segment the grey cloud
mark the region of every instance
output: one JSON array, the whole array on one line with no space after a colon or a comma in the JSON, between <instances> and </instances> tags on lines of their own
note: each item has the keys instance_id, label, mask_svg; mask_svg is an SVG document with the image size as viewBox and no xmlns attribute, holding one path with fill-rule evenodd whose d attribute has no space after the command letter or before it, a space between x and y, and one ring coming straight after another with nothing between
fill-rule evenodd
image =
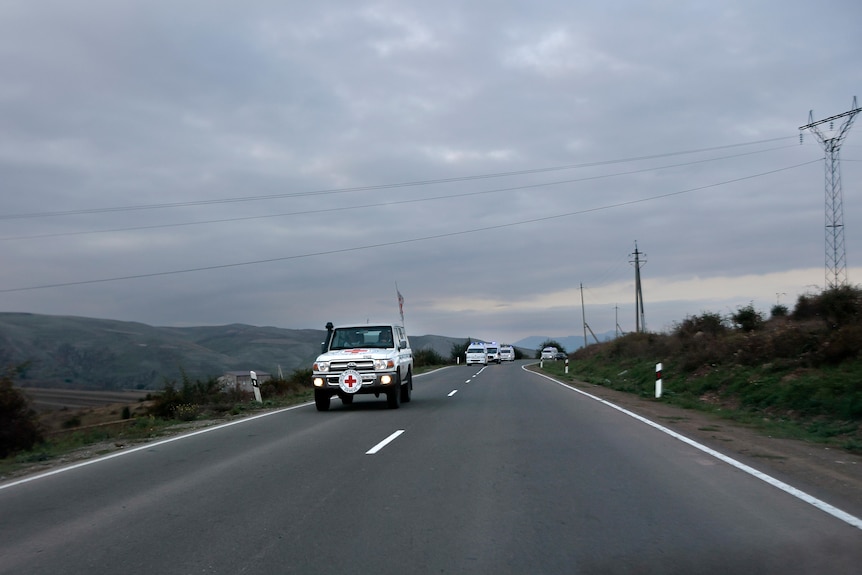
<instances>
[{"instance_id":1,"label":"grey cloud","mask_svg":"<svg viewBox=\"0 0 862 575\"><path fill-rule=\"evenodd\" d=\"M833 23L828 42L817 41L816 31L799 32L812 15L804 1L682 6L484 2L376 2L84 2L11 3L0 18L0 62L6 74L0 92L0 179L8 189L1 203L3 290L139 276L149 277L5 292L3 310L108 317L165 325L244 323L302 328L356 316L395 317L395 282L405 297L408 331L515 340L536 333L555 337L580 332L580 302L551 297L585 284L590 325L599 332L614 329L612 290L634 282L629 256L636 240L650 258L643 274L662 287L645 294L649 326L656 329L711 307L722 313L752 301L768 307L776 291L801 293L824 278L821 272L786 287L777 274L823 268L823 151L810 136L799 146L797 132L812 107L819 118L848 110L859 75L856 2L829 2L818 10L846 15ZM858 134L851 132L843 156L848 263L862 246L858 226ZM726 296L703 292L665 302L676 283L694 277L718 282L748 276L757 278ZM574 169L474 179L478 176L584 164ZM82 209L75 215L8 219L10 215ZM619 315L632 323L632 295L621 294ZM484 298L489 309L458 308L473 297ZM161 208L102 212L105 207L157 205ZM391 183L439 181L395 188ZM315 193L366 186L372 189Z\"/></svg>"}]
</instances>

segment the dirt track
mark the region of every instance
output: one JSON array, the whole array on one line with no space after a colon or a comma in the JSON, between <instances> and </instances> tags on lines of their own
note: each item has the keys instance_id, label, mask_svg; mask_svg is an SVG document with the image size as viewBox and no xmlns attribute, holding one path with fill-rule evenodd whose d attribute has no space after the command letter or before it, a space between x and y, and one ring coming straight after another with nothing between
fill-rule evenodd
<instances>
[{"instance_id":1,"label":"dirt track","mask_svg":"<svg viewBox=\"0 0 862 575\"><path fill-rule=\"evenodd\" d=\"M76 409L101 406L112 404L133 403L142 399L152 391L94 391L48 388L19 388L30 400L32 408L39 413L59 409Z\"/></svg>"}]
</instances>

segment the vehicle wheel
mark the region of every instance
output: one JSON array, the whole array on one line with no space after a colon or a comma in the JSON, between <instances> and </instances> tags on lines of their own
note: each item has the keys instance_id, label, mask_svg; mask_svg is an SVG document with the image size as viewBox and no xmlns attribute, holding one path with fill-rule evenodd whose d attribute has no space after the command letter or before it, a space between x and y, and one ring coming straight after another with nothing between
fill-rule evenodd
<instances>
[{"instance_id":1,"label":"vehicle wheel","mask_svg":"<svg viewBox=\"0 0 862 575\"><path fill-rule=\"evenodd\" d=\"M412 391L412 373L408 371L407 379L401 387L400 395L400 399L402 403L408 403L411 401Z\"/></svg>"},{"instance_id":2,"label":"vehicle wheel","mask_svg":"<svg viewBox=\"0 0 862 575\"><path fill-rule=\"evenodd\" d=\"M344 393L340 393L339 397L344 405L352 405L355 396L351 394Z\"/></svg>"},{"instance_id":3,"label":"vehicle wheel","mask_svg":"<svg viewBox=\"0 0 862 575\"><path fill-rule=\"evenodd\" d=\"M330 393L318 390L315 390L314 396L315 400L315 404L318 411L328 411L330 407L330 402L331 398Z\"/></svg>"},{"instance_id":4,"label":"vehicle wheel","mask_svg":"<svg viewBox=\"0 0 862 575\"><path fill-rule=\"evenodd\" d=\"M396 409L400 407L401 399L401 381L400 374L397 374L397 380L396 385L391 389L387 391L387 402L388 408L392 409Z\"/></svg>"}]
</instances>

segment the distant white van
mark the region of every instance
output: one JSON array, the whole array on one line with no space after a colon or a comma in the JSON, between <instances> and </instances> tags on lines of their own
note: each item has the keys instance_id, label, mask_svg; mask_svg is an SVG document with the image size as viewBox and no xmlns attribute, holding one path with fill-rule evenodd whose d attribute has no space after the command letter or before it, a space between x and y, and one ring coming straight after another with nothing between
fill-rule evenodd
<instances>
[{"instance_id":1,"label":"distant white van","mask_svg":"<svg viewBox=\"0 0 862 575\"><path fill-rule=\"evenodd\" d=\"M515 357L515 352L514 347L510 345L505 344L500 346L499 355L500 361L514 361Z\"/></svg>"},{"instance_id":2,"label":"distant white van","mask_svg":"<svg viewBox=\"0 0 862 575\"><path fill-rule=\"evenodd\" d=\"M541 359L543 360L548 359L552 360L556 359L556 356L559 350L555 346L550 346L544 348L541 353Z\"/></svg>"},{"instance_id":3,"label":"distant white van","mask_svg":"<svg viewBox=\"0 0 862 575\"><path fill-rule=\"evenodd\" d=\"M475 342L469 345L466 351L466 356L465 361L466 365L479 364L484 366L488 364L488 357L485 343Z\"/></svg>"},{"instance_id":4,"label":"distant white van","mask_svg":"<svg viewBox=\"0 0 862 575\"><path fill-rule=\"evenodd\" d=\"M495 342L487 342L485 345L489 363L492 362L499 364L501 361L499 354L499 345Z\"/></svg>"}]
</instances>

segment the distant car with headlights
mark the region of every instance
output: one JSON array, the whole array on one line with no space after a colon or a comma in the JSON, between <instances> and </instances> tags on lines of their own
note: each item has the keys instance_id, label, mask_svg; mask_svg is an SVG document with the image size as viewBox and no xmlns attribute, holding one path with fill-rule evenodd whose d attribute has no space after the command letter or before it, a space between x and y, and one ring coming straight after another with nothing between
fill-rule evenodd
<instances>
[{"instance_id":1,"label":"distant car with headlights","mask_svg":"<svg viewBox=\"0 0 862 575\"><path fill-rule=\"evenodd\" d=\"M561 351L558 351L555 356L554 360L564 360L568 359L568 357L566 353Z\"/></svg>"},{"instance_id":2,"label":"distant car with headlights","mask_svg":"<svg viewBox=\"0 0 862 575\"><path fill-rule=\"evenodd\" d=\"M551 346L544 348L541 352L540 358L543 360L552 360L556 359L556 356L559 351L557 347Z\"/></svg>"},{"instance_id":3,"label":"distant car with headlights","mask_svg":"<svg viewBox=\"0 0 862 575\"><path fill-rule=\"evenodd\" d=\"M350 405L357 394L372 394L376 397L385 396L389 408L397 408L403 403L410 402L412 393L414 361L409 341L403 326L391 324L333 326L330 322L327 326L327 337L322 346L322 352L313 363L312 381L317 411L329 411L332 396L338 396L345 405Z\"/></svg>"},{"instance_id":4,"label":"distant car with headlights","mask_svg":"<svg viewBox=\"0 0 862 575\"><path fill-rule=\"evenodd\" d=\"M515 361L515 351L513 346L504 344L500 346L499 355L500 361Z\"/></svg>"}]
</instances>

